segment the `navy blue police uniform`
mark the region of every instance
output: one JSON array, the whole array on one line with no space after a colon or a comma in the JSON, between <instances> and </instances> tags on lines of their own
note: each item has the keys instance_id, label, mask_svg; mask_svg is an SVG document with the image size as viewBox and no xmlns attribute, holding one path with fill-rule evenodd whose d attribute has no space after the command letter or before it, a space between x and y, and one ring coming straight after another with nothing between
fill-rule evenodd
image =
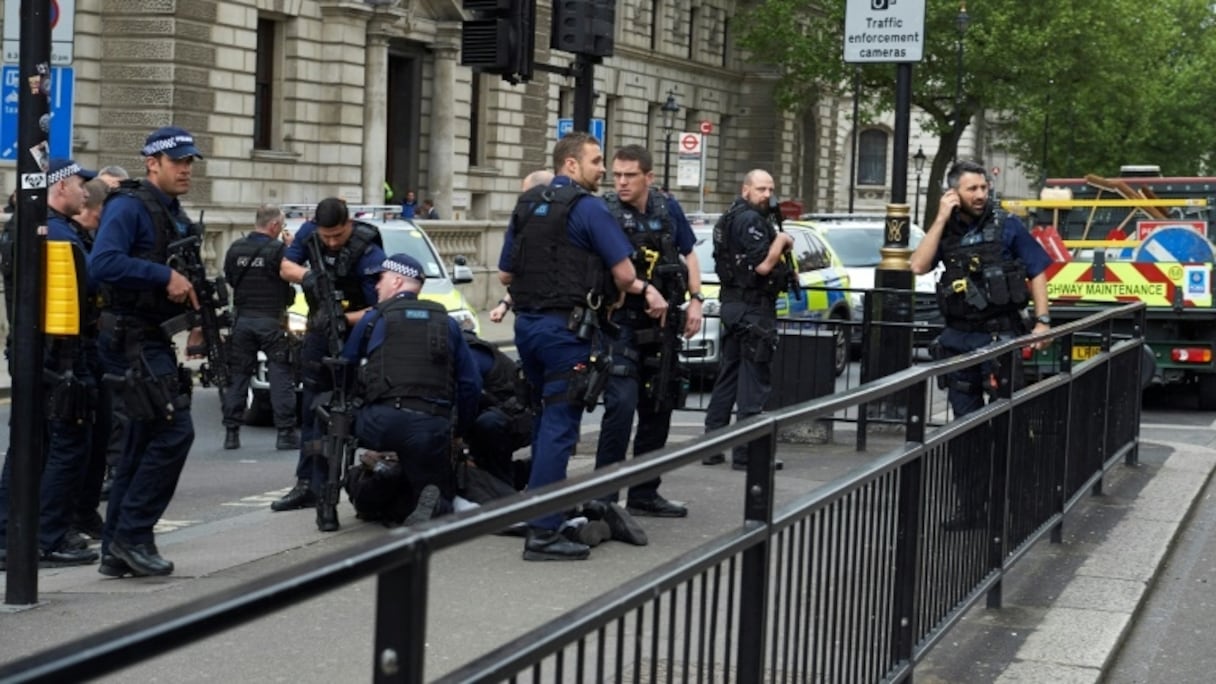
<instances>
[{"instance_id":1,"label":"navy blue police uniform","mask_svg":"<svg viewBox=\"0 0 1216 684\"><path fill-rule=\"evenodd\" d=\"M532 463L528 488L537 488L566 479L568 461L578 441L583 406L567 397L573 370L587 365L591 352L591 338L581 338L572 327L572 313L589 305L606 306L612 299L610 268L631 255L632 247L601 199L592 196L566 176L558 175L549 186L537 186L522 195L510 222L498 266L501 271L512 274L510 290L515 305L515 340L525 375L534 389L534 404L542 406L532 435ZM558 531L565 517L556 512L530 521L534 529Z\"/></svg>"},{"instance_id":2,"label":"navy blue police uniform","mask_svg":"<svg viewBox=\"0 0 1216 684\"><path fill-rule=\"evenodd\" d=\"M989 210L973 223L964 221L961 213L948 221L934 263L943 262L946 266L938 285L939 302L945 317L945 326L938 341L947 356L963 354L1002 340L1011 339L1027 332L1022 317L1030 298L1026 281L1044 272L1051 263L1050 258L1017 217L1000 210ZM947 374L948 400L957 418L983 407L985 399L985 378L993 373L987 363ZM970 304L965 291L956 291L955 284L960 281L973 290L971 302L978 292L986 303L981 310ZM1017 369L1012 369L1012 378L1018 377Z\"/></svg>"},{"instance_id":3,"label":"navy blue police uniform","mask_svg":"<svg viewBox=\"0 0 1216 684\"><path fill-rule=\"evenodd\" d=\"M81 335L75 339L49 337L45 352L45 368L55 374L72 378L72 383L58 382L46 386L48 404L54 407L48 414L39 495L38 545L40 550L40 566L49 567L90 563L97 560L97 554L91 550L70 548L67 534L75 512L75 505L85 483L85 477L92 450L94 410L108 408L97 401L96 346L95 332L89 332L88 324L97 322L87 303L81 314ZM86 252L86 246L68 217L48 206L47 241L70 242L82 257ZM0 550L7 546L11 459L6 457L0 480ZM74 174L90 180L94 175L70 160L53 160L49 168L48 188Z\"/></svg>"},{"instance_id":4,"label":"navy blue police uniform","mask_svg":"<svg viewBox=\"0 0 1216 684\"><path fill-rule=\"evenodd\" d=\"M715 270L720 279L721 323L723 330L719 372L715 382L705 420L706 432L729 425L732 408L736 408L738 420L743 420L760 413L771 392L771 361L777 346L775 298L785 288L787 265L781 260L766 277L755 272L755 267L765 260L777 232L764 214L741 198L737 198L714 227L714 248ZM734 448L731 461L736 468L746 466L747 446ZM720 462L711 456L705 463Z\"/></svg>"},{"instance_id":5,"label":"navy blue police uniform","mask_svg":"<svg viewBox=\"0 0 1216 684\"><path fill-rule=\"evenodd\" d=\"M99 283L103 301L98 345L101 362L107 374L128 379L121 387L129 421L126 445L111 485L102 542L102 573L119 574L133 570L120 563L106 563L109 550L121 562L123 555L157 556L152 529L170 503L195 436L191 410L191 378L179 363L175 346L160 325L186 312L189 303L172 303L165 292L172 270L167 264L169 243L198 233L199 229L184 212L179 201L145 180L125 180L106 199L89 264L89 276ZM180 128L167 127L150 134L142 154L148 156L162 153L175 159L201 157L191 136ZM146 400L153 385L164 402L158 405ZM172 564L162 560L165 565L157 574L172 573ZM142 404L155 409L146 413L138 408Z\"/></svg>"},{"instance_id":6,"label":"navy blue police uniform","mask_svg":"<svg viewBox=\"0 0 1216 684\"><path fill-rule=\"evenodd\" d=\"M226 254L224 265L225 280L232 287L234 316L230 334L229 361L230 384L223 398L223 425L231 430L243 424L249 384L260 350L266 355L271 404L276 428L279 434L276 449L297 449L294 431L297 420L291 353L286 326L286 308L294 301L295 289L280 278L280 265L287 245L263 232L253 231L233 243Z\"/></svg>"},{"instance_id":7,"label":"navy blue police uniform","mask_svg":"<svg viewBox=\"0 0 1216 684\"><path fill-rule=\"evenodd\" d=\"M324 265L311 264L307 244L318 227L310 220L302 225L291 244L284 252L283 259L312 268L324 268L333 279L336 291L343 293L345 311L357 311L373 305L377 302L376 283L385 254L378 243L379 237L373 228L356 223L347 243L335 251L323 248ZM317 308L310 302L312 309L307 330L300 349L300 362L302 382L301 449L296 471L297 481L308 483L314 495L320 495L328 478L328 468L315 443L322 435L323 427L317 420L315 408L317 396L333 387L332 373L321 362L329 353L326 334L316 323Z\"/></svg>"},{"instance_id":8,"label":"navy blue police uniform","mask_svg":"<svg viewBox=\"0 0 1216 684\"><path fill-rule=\"evenodd\" d=\"M363 405L357 416L355 432L362 446L381 452L397 452L402 477L399 490L386 515L394 522L403 522L407 511L418 510L420 515L408 518L410 523L428 519L440 500L450 502L454 495L451 454L452 438L466 436L476 415L483 381L458 324L440 304L419 299L415 292L404 292L376 304L354 327L341 354L358 370L360 397ZM423 267L413 258L399 253L384 261L376 270L388 270L423 282Z\"/></svg>"},{"instance_id":9,"label":"navy blue police uniform","mask_svg":"<svg viewBox=\"0 0 1216 684\"><path fill-rule=\"evenodd\" d=\"M478 468L513 486L518 484L513 453L530 444L535 415L531 405L531 391L522 375L520 365L489 342L483 340L470 331L465 331L465 337L482 381L482 392L475 421L465 440L469 447L469 455Z\"/></svg>"},{"instance_id":10,"label":"navy blue police uniform","mask_svg":"<svg viewBox=\"0 0 1216 684\"><path fill-rule=\"evenodd\" d=\"M614 310L611 321L617 325L616 334L608 339L613 365L604 393L604 411L596 455L596 468L624 461L632 430L635 411L638 419L634 447L634 457L662 448L668 440L672 414L680 388L655 386L654 372L662 334L670 334L661 329L658 320L647 316L645 298L641 295L626 294L622 307ZM622 203L613 192L605 197L610 210L634 247L633 260L638 277L650 280L668 299L670 312L682 303L670 296L674 292L665 283L675 281L681 283L680 296L687 287L687 269L679 258L693 252L695 236L678 202L654 189L650 189L644 213ZM660 478L630 487L626 501L631 513L662 514L676 518L687 512L683 507L667 502L658 512ZM659 254L656 262L647 264L644 249ZM615 502L618 496L614 493L607 498Z\"/></svg>"}]
</instances>

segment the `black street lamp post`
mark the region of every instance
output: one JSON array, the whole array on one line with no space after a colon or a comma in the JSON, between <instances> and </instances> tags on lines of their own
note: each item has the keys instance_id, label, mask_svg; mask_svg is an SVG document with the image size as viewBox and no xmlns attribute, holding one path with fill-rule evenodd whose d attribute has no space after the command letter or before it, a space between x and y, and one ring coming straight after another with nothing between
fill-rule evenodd
<instances>
[{"instance_id":1,"label":"black street lamp post","mask_svg":"<svg viewBox=\"0 0 1216 684\"><path fill-rule=\"evenodd\" d=\"M958 33L957 46L957 64L954 120L952 123L957 127L961 126L962 104L962 89L964 62L964 35L971 21L964 0L961 4L959 13L956 18L956 24Z\"/></svg>"},{"instance_id":2,"label":"black street lamp post","mask_svg":"<svg viewBox=\"0 0 1216 684\"><path fill-rule=\"evenodd\" d=\"M915 207L913 215L914 220L921 220L919 209L921 182L922 173L927 158L923 151L923 146L918 146L918 151L913 157L914 167L916 174L916 178Z\"/></svg>"},{"instance_id":3,"label":"black street lamp post","mask_svg":"<svg viewBox=\"0 0 1216 684\"><path fill-rule=\"evenodd\" d=\"M663 188L664 192L670 192L670 151L675 121L675 115L680 109L674 97L674 90L669 90L666 100L661 107L665 137L664 175Z\"/></svg>"}]
</instances>

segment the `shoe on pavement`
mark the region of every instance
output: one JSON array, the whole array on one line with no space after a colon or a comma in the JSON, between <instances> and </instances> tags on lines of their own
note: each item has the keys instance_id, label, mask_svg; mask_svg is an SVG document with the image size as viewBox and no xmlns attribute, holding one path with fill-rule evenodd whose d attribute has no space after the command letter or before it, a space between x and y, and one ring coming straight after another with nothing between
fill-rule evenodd
<instances>
[{"instance_id":1,"label":"shoe on pavement","mask_svg":"<svg viewBox=\"0 0 1216 684\"><path fill-rule=\"evenodd\" d=\"M576 519L566 520L561 529L562 533L570 540L591 547L597 546L611 538L611 530L607 523L602 520Z\"/></svg>"},{"instance_id":2,"label":"shoe on pavement","mask_svg":"<svg viewBox=\"0 0 1216 684\"><path fill-rule=\"evenodd\" d=\"M172 573L174 569L174 565L160 556L155 546L149 543L137 544L129 544L120 539L116 538L109 543L109 551L115 558L126 563L134 576L166 576Z\"/></svg>"},{"instance_id":3,"label":"shoe on pavement","mask_svg":"<svg viewBox=\"0 0 1216 684\"><path fill-rule=\"evenodd\" d=\"M101 556L98 572L104 576L116 578L121 578L126 575L136 576L134 570L124 561L109 553L106 553Z\"/></svg>"},{"instance_id":4,"label":"shoe on pavement","mask_svg":"<svg viewBox=\"0 0 1216 684\"><path fill-rule=\"evenodd\" d=\"M403 524L407 526L416 525L428 521L433 517L440 499L440 490L436 485L431 484L425 486L421 491L415 508L405 519Z\"/></svg>"},{"instance_id":5,"label":"shoe on pavement","mask_svg":"<svg viewBox=\"0 0 1216 684\"><path fill-rule=\"evenodd\" d=\"M645 531L627 511L618 504L614 502L606 505L603 516L603 521L608 524L611 534L611 539L638 546L644 546L648 544L648 538Z\"/></svg>"},{"instance_id":6,"label":"shoe on pavement","mask_svg":"<svg viewBox=\"0 0 1216 684\"><path fill-rule=\"evenodd\" d=\"M319 503L316 508L316 521L319 532L330 532L339 530L340 526L335 506Z\"/></svg>"},{"instance_id":7,"label":"shoe on pavement","mask_svg":"<svg viewBox=\"0 0 1216 684\"><path fill-rule=\"evenodd\" d=\"M294 450L299 448L299 438L294 428L280 428L277 433L276 444L275 446L276 450Z\"/></svg>"},{"instance_id":8,"label":"shoe on pavement","mask_svg":"<svg viewBox=\"0 0 1216 684\"><path fill-rule=\"evenodd\" d=\"M72 522L70 530L74 530L79 534L95 540L100 540L104 526L102 516L96 511L90 511L89 513L79 516Z\"/></svg>"},{"instance_id":9,"label":"shoe on pavement","mask_svg":"<svg viewBox=\"0 0 1216 684\"><path fill-rule=\"evenodd\" d=\"M738 471L746 471L748 467L747 461L742 462L736 461L732 463L732 469ZM783 470L784 466L784 462L780 459L775 459L774 469L778 471Z\"/></svg>"},{"instance_id":10,"label":"shoe on pavement","mask_svg":"<svg viewBox=\"0 0 1216 684\"><path fill-rule=\"evenodd\" d=\"M59 546L54 549L41 552L38 565L41 568L51 568L93 564L98 560L98 553L87 548L72 548L61 542Z\"/></svg>"},{"instance_id":11,"label":"shoe on pavement","mask_svg":"<svg viewBox=\"0 0 1216 684\"><path fill-rule=\"evenodd\" d=\"M559 530L547 530L529 527L522 558L527 561L543 561L548 560L561 561L584 560L589 556L590 549L588 545L570 540Z\"/></svg>"},{"instance_id":12,"label":"shoe on pavement","mask_svg":"<svg viewBox=\"0 0 1216 684\"><path fill-rule=\"evenodd\" d=\"M78 550L87 549L89 545L88 539L74 529L70 528L59 544L59 548Z\"/></svg>"},{"instance_id":13,"label":"shoe on pavement","mask_svg":"<svg viewBox=\"0 0 1216 684\"><path fill-rule=\"evenodd\" d=\"M673 502L656 493L655 497L627 499L626 509L631 515L649 517L678 518L686 517L688 512L687 507L681 502Z\"/></svg>"},{"instance_id":14,"label":"shoe on pavement","mask_svg":"<svg viewBox=\"0 0 1216 684\"><path fill-rule=\"evenodd\" d=\"M232 450L239 449L240 447L239 427L227 427L225 439L223 446L224 450Z\"/></svg>"},{"instance_id":15,"label":"shoe on pavement","mask_svg":"<svg viewBox=\"0 0 1216 684\"><path fill-rule=\"evenodd\" d=\"M709 466L721 464L725 462L725 455L721 453L716 453L703 457L701 463Z\"/></svg>"},{"instance_id":16,"label":"shoe on pavement","mask_svg":"<svg viewBox=\"0 0 1216 684\"><path fill-rule=\"evenodd\" d=\"M311 489L309 480L298 480L295 486L285 495L271 504L271 510L279 512L314 507L317 503L315 494Z\"/></svg>"}]
</instances>

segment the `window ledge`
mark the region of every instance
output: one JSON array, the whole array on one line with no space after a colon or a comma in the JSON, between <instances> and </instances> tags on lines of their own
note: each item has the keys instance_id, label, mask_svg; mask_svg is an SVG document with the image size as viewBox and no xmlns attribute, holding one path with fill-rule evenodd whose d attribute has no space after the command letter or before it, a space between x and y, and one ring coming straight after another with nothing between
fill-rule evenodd
<instances>
[{"instance_id":1,"label":"window ledge","mask_svg":"<svg viewBox=\"0 0 1216 684\"><path fill-rule=\"evenodd\" d=\"M497 177L501 175L501 170L496 167L490 166L470 166L467 172L469 176L490 177Z\"/></svg>"},{"instance_id":2,"label":"window ledge","mask_svg":"<svg viewBox=\"0 0 1216 684\"><path fill-rule=\"evenodd\" d=\"M297 163L301 155L297 152L287 150L271 149L251 149L250 158L256 161L263 161L287 163Z\"/></svg>"}]
</instances>

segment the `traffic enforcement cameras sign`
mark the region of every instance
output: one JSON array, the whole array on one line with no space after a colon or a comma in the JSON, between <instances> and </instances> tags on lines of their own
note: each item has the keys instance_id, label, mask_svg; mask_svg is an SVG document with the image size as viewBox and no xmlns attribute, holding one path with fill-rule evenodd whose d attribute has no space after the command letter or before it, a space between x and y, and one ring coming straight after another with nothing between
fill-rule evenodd
<instances>
[{"instance_id":1,"label":"traffic enforcement cameras sign","mask_svg":"<svg viewBox=\"0 0 1216 684\"><path fill-rule=\"evenodd\" d=\"M924 39L925 0L847 0L844 37L844 61L848 63L885 63L918 62L923 59Z\"/></svg>"}]
</instances>

